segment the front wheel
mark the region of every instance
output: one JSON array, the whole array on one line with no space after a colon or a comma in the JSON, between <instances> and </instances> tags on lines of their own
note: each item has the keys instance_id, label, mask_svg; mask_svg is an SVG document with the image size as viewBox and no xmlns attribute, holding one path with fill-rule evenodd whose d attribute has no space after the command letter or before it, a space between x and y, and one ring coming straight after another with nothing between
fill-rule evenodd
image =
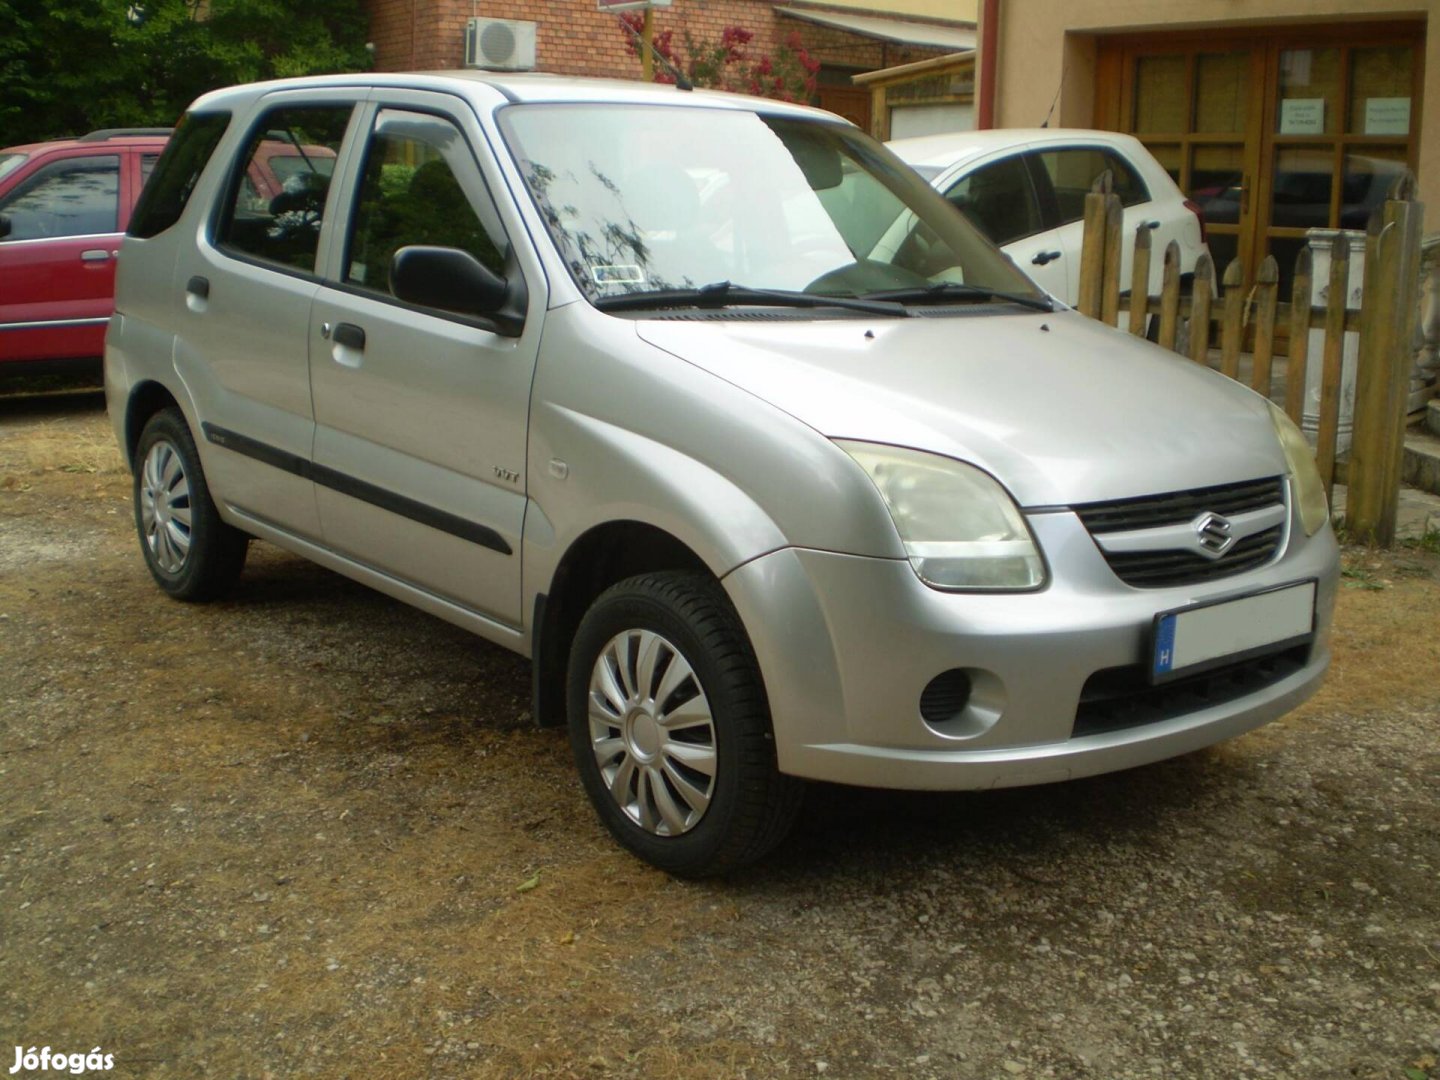
<instances>
[{"instance_id":1,"label":"front wheel","mask_svg":"<svg viewBox=\"0 0 1440 1080\"><path fill-rule=\"evenodd\" d=\"M802 783L778 773L767 701L758 668L741 623L718 583L698 573L666 572L631 577L603 593L583 618L572 647L566 679L570 740L582 781L600 817L620 843L653 865L679 876L698 877L723 873L759 859L785 837L799 808Z\"/></svg>"},{"instance_id":2,"label":"front wheel","mask_svg":"<svg viewBox=\"0 0 1440 1080\"><path fill-rule=\"evenodd\" d=\"M153 415L144 427L137 445L133 487L135 519L142 552L154 580L169 596L188 601L208 601L228 590L240 575L250 538L221 519L208 490L196 447L182 413L171 407Z\"/></svg>"}]
</instances>

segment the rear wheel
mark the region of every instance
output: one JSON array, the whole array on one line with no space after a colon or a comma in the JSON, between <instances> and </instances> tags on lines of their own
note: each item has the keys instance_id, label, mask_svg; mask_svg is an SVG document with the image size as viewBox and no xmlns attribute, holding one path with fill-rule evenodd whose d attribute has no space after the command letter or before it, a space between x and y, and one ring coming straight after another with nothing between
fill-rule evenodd
<instances>
[{"instance_id":1,"label":"rear wheel","mask_svg":"<svg viewBox=\"0 0 1440 1080\"><path fill-rule=\"evenodd\" d=\"M778 772L768 708L759 670L740 622L719 584L701 574L666 572L633 577L607 590L584 616L572 647L567 678L569 728L572 747L585 788L601 819L623 845L653 865L679 876L697 877L723 873L759 859L784 838L799 808L802 783Z\"/></svg>"},{"instance_id":2,"label":"rear wheel","mask_svg":"<svg viewBox=\"0 0 1440 1080\"><path fill-rule=\"evenodd\" d=\"M249 536L222 521L211 499L195 444L182 414L174 407L157 412L146 424L137 443L133 488L135 520L143 555L155 581L170 596L187 601L206 601L223 593L232 586L243 568Z\"/></svg>"}]
</instances>

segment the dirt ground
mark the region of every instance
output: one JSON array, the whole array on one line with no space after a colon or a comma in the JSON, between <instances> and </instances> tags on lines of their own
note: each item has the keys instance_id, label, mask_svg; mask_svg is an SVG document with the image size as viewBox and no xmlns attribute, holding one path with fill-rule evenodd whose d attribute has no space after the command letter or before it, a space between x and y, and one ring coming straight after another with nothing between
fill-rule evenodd
<instances>
[{"instance_id":1,"label":"dirt ground","mask_svg":"<svg viewBox=\"0 0 1440 1080\"><path fill-rule=\"evenodd\" d=\"M617 850L584 802L562 734L530 725L527 664L502 651L269 546L258 545L231 600L199 608L169 601L151 584L135 545L126 475L97 394L0 401L0 1068L10 1069L17 1047L113 1054L116 1075L138 1077L1266 1077L1426 1079L1440 1077L1440 558L1416 546L1389 554L1348 550L1332 673L1323 694L1288 719L1212 750L1124 774L1037 789L942 797L813 788L797 834L764 865L730 882L675 882Z\"/></svg>"}]
</instances>

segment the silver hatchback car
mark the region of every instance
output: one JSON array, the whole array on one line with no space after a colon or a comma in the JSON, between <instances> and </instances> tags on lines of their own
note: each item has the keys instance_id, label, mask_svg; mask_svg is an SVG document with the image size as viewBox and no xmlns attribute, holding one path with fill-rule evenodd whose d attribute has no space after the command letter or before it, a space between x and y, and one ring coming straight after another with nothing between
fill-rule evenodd
<instances>
[{"instance_id":1,"label":"silver hatchback car","mask_svg":"<svg viewBox=\"0 0 1440 1080\"><path fill-rule=\"evenodd\" d=\"M132 467L140 549L159 587L180 600L207 600L235 583L251 537L278 544L532 658L537 721L567 727L582 781L602 821L629 850L677 875L721 873L764 855L792 823L804 778L907 789L971 789L1055 781L1153 762L1233 736L1281 715L1316 690L1326 666L1338 560L1324 496L1302 436L1269 402L1227 379L1056 306L912 171L850 124L818 111L728 95L540 76L445 73L330 77L238 87L202 96L183 119L141 200L123 248L105 379L114 428ZM272 192L256 189L248 165L281 144L294 166Z\"/></svg>"}]
</instances>

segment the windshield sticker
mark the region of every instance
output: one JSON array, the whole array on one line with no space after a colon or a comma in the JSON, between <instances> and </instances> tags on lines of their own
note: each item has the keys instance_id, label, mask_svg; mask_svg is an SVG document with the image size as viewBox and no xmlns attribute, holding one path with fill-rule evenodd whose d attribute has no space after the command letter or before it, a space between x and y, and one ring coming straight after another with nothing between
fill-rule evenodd
<instances>
[{"instance_id":1,"label":"windshield sticker","mask_svg":"<svg viewBox=\"0 0 1440 1080\"><path fill-rule=\"evenodd\" d=\"M640 266L632 264L618 264L616 265L598 265L591 268L592 275L596 283L600 285L621 284L642 284L646 281L643 270Z\"/></svg>"}]
</instances>

